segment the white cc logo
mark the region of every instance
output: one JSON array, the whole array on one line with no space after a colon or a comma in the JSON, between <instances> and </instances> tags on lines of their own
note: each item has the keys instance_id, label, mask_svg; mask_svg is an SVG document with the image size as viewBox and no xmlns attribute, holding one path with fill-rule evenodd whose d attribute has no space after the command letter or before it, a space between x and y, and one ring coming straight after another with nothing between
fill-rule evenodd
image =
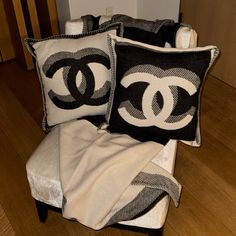
<instances>
[{"instance_id":1,"label":"white cc logo","mask_svg":"<svg viewBox=\"0 0 236 236\"><path fill-rule=\"evenodd\" d=\"M146 89L143 94L141 108L142 106L142 111L135 108L130 101L125 101L120 104L118 111L121 117L127 122L133 125L140 127L156 126L162 129L171 130L179 129L184 127L190 123L197 108L193 106L186 112L177 116L171 115L178 101L178 96L177 87L180 87L186 91L190 96L197 92L197 90L200 84L200 78L194 73L188 70L181 68L175 68L167 70L163 70L152 65L139 65L129 70L124 76L121 83L127 89L131 84L143 82L148 84ZM156 101L156 95L159 91L163 99L163 105L161 109Z\"/></svg>"}]
</instances>

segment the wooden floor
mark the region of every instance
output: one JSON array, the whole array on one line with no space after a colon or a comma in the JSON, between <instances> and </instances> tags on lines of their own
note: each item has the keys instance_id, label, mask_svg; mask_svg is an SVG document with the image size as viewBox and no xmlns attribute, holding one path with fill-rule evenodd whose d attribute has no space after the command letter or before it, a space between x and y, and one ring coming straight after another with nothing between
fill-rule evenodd
<instances>
[{"instance_id":1,"label":"wooden floor","mask_svg":"<svg viewBox=\"0 0 236 236\"><path fill-rule=\"evenodd\" d=\"M164 231L164 236L225 236L236 235L236 90L214 78L208 77L203 94L201 118L202 144L201 148L192 148L180 143L178 147L175 176L183 186L180 206L177 208L171 203ZM34 202L30 195L25 169L25 164L32 152L43 138L44 134L41 129L42 109L40 88L35 71L26 72L14 60L0 65L0 235L38 236L68 236L72 235L89 236L132 236L145 234L110 228L99 231L94 231L74 222L63 219L59 213L50 212L49 218L45 224L39 223L35 209Z\"/></svg>"}]
</instances>

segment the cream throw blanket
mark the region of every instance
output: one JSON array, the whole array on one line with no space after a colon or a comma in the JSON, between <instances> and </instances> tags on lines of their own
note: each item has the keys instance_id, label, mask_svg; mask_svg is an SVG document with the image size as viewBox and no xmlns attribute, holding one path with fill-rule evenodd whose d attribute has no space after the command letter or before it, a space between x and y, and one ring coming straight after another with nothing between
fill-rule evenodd
<instances>
[{"instance_id":1,"label":"cream throw blanket","mask_svg":"<svg viewBox=\"0 0 236 236\"><path fill-rule=\"evenodd\" d=\"M60 125L59 145L60 147L60 174L64 198L63 205L63 217L75 220L85 225L94 229L100 229L106 226L116 223L120 221L129 220L141 213L163 195L163 193L168 193L177 206L180 193L181 187L178 183L167 171L156 165L151 161L160 151L164 146L154 142L140 142L126 135L114 134L110 134L105 130L99 129L88 121L84 120L80 120L70 122Z\"/></svg>"}]
</instances>

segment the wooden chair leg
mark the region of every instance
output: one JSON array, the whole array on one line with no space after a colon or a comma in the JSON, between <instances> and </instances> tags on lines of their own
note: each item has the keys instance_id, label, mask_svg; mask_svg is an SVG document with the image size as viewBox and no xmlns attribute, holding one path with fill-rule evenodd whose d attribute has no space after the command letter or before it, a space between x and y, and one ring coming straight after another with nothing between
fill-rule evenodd
<instances>
[{"instance_id":1,"label":"wooden chair leg","mask_svg":"<svg viewBox=\"0 0 236 236\"><path fill-rule=\"evenodd\" d=\"M148 235L151 236L162 236L163 234L163 228L159 229L149 229Z\"/></svg>"},{"instance_id":2,"label":"wooden chair leg","mask_svg":"<svg viewBox=\"0 0 236 236\"><path fill-rule=\"evenodd\" d=\"M135 232L144 233L149 235L150 236L162 236L163 234L163 227L159 229L151 229L139 227L133 226L123 225L119 224L115 224L114 226L113 224L113 227L124 230L127 230Z\"/></svg>"},{"instance_id":3,"label":"wooden chair leg","mask_svg":"<svg viewBox=\"0 0 236 236\"><path fill-rule=\"evenodd\" d=\"M47 219L48 215L48 205L44 203L37 200L35 200L36 207L39 219L41 223L45 223Z\"/></svg>"}]
</instances>

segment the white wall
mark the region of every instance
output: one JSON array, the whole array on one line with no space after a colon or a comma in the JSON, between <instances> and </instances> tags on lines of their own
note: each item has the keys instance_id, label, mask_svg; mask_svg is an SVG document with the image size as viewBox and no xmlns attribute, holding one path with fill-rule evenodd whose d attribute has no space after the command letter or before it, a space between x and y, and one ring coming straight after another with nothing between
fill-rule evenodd
<instances>
[{"instance_id":1,"label":"white wall","mask_svg":"<svg viewBox=\"0 0 236 236\"><path fill-rule=\"evenodd\" d=\"M69 0L70 5L71 19L74 19L78 18L83 15L90 14L97 16L95 15L105 15L106 13L106 8L112 7L112 14L122 13L123 14L129 15L133 17L137 17L137 0L78 0Z\"/></svg>"},{"instance_id":2,"label":"white wall","mask_svg":"<svg viewBox=\"0 0 236 236\"><path fill-rule=\"evenodd\" d=\"M180 3L180 0L137 0L137 14L138 18L141 18L149 20L162 19L172 19L176 21L177 23L178 19Z\"/></svg>"},{"instance_id":3,"label":"white wall","mask_svg":"<svg viewBox=\"0 0 236 236\"><path fill-rule=\"evenodd\" d=\"M173 19L178 22L178 18L179 10L180 0L56 0L57 4L57 8L60 28L62 34L64 31L64 25L67 20L80 18L82 15L91 14L95 16L100 15L107 15L107 9L111 10L111 14L117 14L119 13L128 15L135 18L140 18L149 20L160 19Z\"/></svg>"}]
</instances>

